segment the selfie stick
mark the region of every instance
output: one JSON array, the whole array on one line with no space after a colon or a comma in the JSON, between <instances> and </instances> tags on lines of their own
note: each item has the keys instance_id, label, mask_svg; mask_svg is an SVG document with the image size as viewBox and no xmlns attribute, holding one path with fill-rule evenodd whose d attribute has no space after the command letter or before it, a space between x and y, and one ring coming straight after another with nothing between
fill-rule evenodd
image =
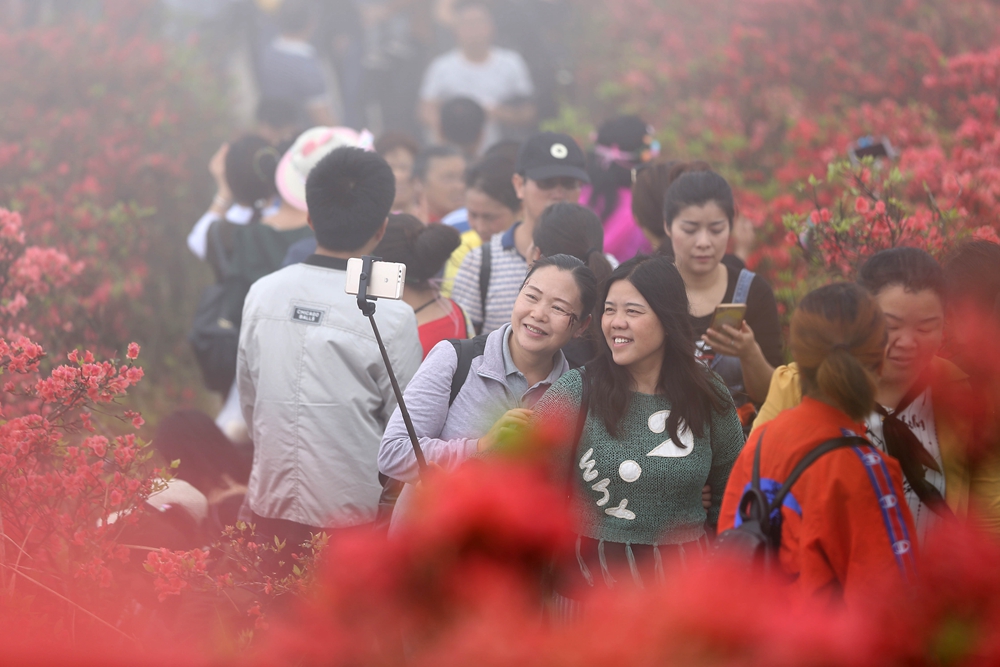
<instances>
[{"instance_id":1,"label":"selfie stick","mask_svg":"<svg viewBox=\"0 0 1000 667\"><path fill-rule=\"evenodd\" d=\"M426 461L404 402L403 396L391 366L386 349L380 336L374 316L376 305L374 301L378 297L368 297L367 291L374 261L378 261L382 258L366 255L362 258L362 266L357 295L357 304L362 313L369 319L394 391L407 432L411 443L421 476L423 476L427 469Z\"/></svg>"}]
</instances>

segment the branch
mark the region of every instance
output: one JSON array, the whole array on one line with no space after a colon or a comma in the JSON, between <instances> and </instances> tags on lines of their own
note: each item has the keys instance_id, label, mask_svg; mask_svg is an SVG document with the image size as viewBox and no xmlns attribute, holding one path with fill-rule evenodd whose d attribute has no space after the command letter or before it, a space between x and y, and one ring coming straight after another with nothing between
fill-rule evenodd
<instances>
[{"instance_id":1,"label":"branch","mask_svg":"<svg viewBox=\"0 0 1000 667\"><path fill-rule=\"evenodd\" d=\"M137 645L140 643L137 640L113 625L88 610L72 600L22 573L24 572L17 571L16 574L67 603L74 608L79 610ZM5 568L10 569L16 569L4 564L0 564Z\"/></svg>"}]
</instances>

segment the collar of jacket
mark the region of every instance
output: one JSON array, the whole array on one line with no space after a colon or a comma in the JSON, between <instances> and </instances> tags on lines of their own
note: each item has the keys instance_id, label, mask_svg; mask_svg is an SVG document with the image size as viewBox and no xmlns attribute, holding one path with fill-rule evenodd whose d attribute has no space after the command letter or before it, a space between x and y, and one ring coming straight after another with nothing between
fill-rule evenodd
<instances>
[{"instance_id":1,"label":"collar of jacket","mask_svg":"<svg viewBox=\"0 0 1000 667\"><path fill-rule=\"evenodd\" d=\"M488 336L483 356L483 362L476 371L481 377L493 379L507 386L502 347L505 333L511 326L511 323L506 323L501 328L491 332Z\"/></svg>"},{"instance_id":2,"label":"collar of jacket","mask_svg":"<svg viewBox=\"0 0 1000 667\"><path fill-rule=\"evenodd\" d=\"M503 344L505 333L512 325L508 322L499 329L489 334L484 351L482 364L475 370L479 376L500 382L509 389L506 378L506 370L503 357ZM568 370L568 364L561 350L556 355L550 377L560 369L563 371L555 377L560 376Z\"/></svg>"},{"instance_id":3,"label":"collar of jacket","mask_svg":"<svg viewBox=\"0 0 1000 667\"><path fill-rule=\"evenodd\" d=\"M347 270L348 260L314 253L301 262L305 264L318 267L343 271Z\"/></svg>"}]
</instances>

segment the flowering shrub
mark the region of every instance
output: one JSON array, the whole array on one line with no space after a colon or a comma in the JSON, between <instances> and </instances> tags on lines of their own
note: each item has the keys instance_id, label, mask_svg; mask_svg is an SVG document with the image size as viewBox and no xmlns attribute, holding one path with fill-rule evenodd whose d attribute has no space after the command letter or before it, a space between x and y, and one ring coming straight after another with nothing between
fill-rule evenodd
<instances>
[{"instance_id":1,"label":"flowering shrub","mask_svg":"<svg viewBox=\"0 0 1000 667\"><path fill-rule=\"evenodd\" d=\"M154 4L148 1L105 0L102 20L93 23L78 17L25 30L0 31L0 97L5 101L0 120L0 204L22 214L27 245L53 247L68 257L62 271L75 277L71 284L61 280L56 267L40 256L31 261L49 278L48 291L36 304L37 311L21 317L34 326L36 340L48 350L85 346L104 356L134 340L143 342L156 376L169 367L173 381L199 386L192 363L178 363L188 355L185 336L203 276L183 244L186 234L211 197L206 161L223 134L219 85L183 54L168 51L161 39L135 19Z\"/></svg>"},{"instance_id":2,"label":"flowering shrub","mask_svg":"<svg viewBox=\"0 0 1000 667\"><path fill-rule=\"evenodd\" d=\"M308 596L315 581L316 565L329 540L325 533L315 534L309 542L290 551L287 544L276 539L272 542L262 539L255 533L254 526L239 521L236 526L227 526L221 539L212 550L172 551L162 549L148 553L144 568L154 576L153 585L160 603L174 596L195 594L218 607L217 624L203 630L200 638L206 641L215 640L217 630L239 638L239 646L245 649L253 640L255 631L267 630L270 612L286 606L290 596ZM222 608L229 612L224 620L218 621Z\"/></svg>"},{"instance_id":3,"label":"flowering shrub","mask_svg":"<svg viewBox=\"0 0 1000 667\"><path fill-rule=\"evenodd\" d=\"M782 306L787 310L801 294L801 286L817 279L816 266L835 266L834 275L844 275L843 261L852 261L851 252L814 263L797 251L782 220L804 220L814 211L827 230L838 228L836 243L845 244L850 222L862 223L866 214L854 209L856 182L836 175L819 191L799 186L827 174L828 166L842 161L849 145L864 135L886 136L899 151L893 196L900 206L886 206L891 216L872 221L885 223L905 210L906 226L929 226L907 242L876 223L877 243L929 242L931 251L945 249L964 236L992 237L1000 226L1000 132L996 92L1000 52L994 45L1000 33L1000 7L985 0L794 2L709 0L694 5L677 1L627 0L613 3L579 0L582 37L576 103L566 118L589 116L594 123L624 110L639 113L656 127L667 158L708 160L734 183L741 212L756 224L759 243L748 264L772 281ZM823 220L822 208L828 208L832 226ZM872 209L878 202L866 195Z\"/></svg>"},{"instance_id":4,"label":"flowering shrub","mask_svg":"<svg viewBox=\"0 0 1000 667\"><path fill-rule=\"evenodd\" d=\"M47 321L52 290L69 288L80 273L81 266L53 248L25 245L20 215L0 209L0 374L4 375L2 418L0 425L0 587L6 599L32 600L29 610L69 623L71 631L93 626L120 634L115 624L122 621L121 591L116 588L115 569L129 560L129 549L120 541L124 531L138 520L145 498L158 487L160 477L145 466L152 451L131 432L144 424L141 415L115 405L144 375L135 363L140 351L138 344L129 343L124 361L98 361L91 352L70 351L64 363L43 374L39 368L46 355L43 347L28 337ZM114 431L104 417L115 417L119 425ZM39 319L25 318L35 312Z\"/></svg>"},{"instance_id":5,"label":"flowering shrub","mask_svg":"<svg viewBox=\"0 0 1000 667\"><path fill-rule=\"evenodd\" d=\"M951 227L956 224L957 213L952 209L942 211L933 205L910 212L899 194L906 182L898 168L887 169L868 158L863 164L853 168L848 162L830 164L826 182L840 186L840 197L827 206L822 205L818 189L821 183L813 177L809 183L815 209L803 218L794 214L785 215L784 224L789 230L788 243L800 246L808 258L818 265L822 276L833 274L842 279L853 279L855 273L868 257L882 250L905 245L921 247L934 254L942 254L946 241L952 238ZM986 227L986 233L993 232L992 228Z\"/></svg>"}]
</instances>

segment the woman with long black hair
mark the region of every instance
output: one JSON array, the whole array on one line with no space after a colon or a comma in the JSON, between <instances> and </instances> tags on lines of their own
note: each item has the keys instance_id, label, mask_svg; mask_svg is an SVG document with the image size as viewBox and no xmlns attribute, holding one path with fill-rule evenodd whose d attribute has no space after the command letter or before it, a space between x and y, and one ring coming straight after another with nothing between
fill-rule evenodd
<instances>
[{"instance_id":1,"label":"woman with long black hair","mask_svg":"<svg viewBox=\"0 0 1000 667\"><path fill-rule=\"evenodd\" d=\"M562 477L569 475L572 504L580 533L577 551L580 575L564 582L563 591L572 598L575 585L631 579L640 584L662 578L664 559L671 555L681 560L704 549L709 527L717 522L725 483L745 439L729 393L719 378L696 359L684 284L676 268L663 257L637 257L621 265L610 277L599 302L602 334L597 358L582 371L568 371L535 406L534 423L548 432L567 433L556 467ZM710 484L713 493L708 510L702 505L702 488Z\"/></svg>"}]
</instances>

